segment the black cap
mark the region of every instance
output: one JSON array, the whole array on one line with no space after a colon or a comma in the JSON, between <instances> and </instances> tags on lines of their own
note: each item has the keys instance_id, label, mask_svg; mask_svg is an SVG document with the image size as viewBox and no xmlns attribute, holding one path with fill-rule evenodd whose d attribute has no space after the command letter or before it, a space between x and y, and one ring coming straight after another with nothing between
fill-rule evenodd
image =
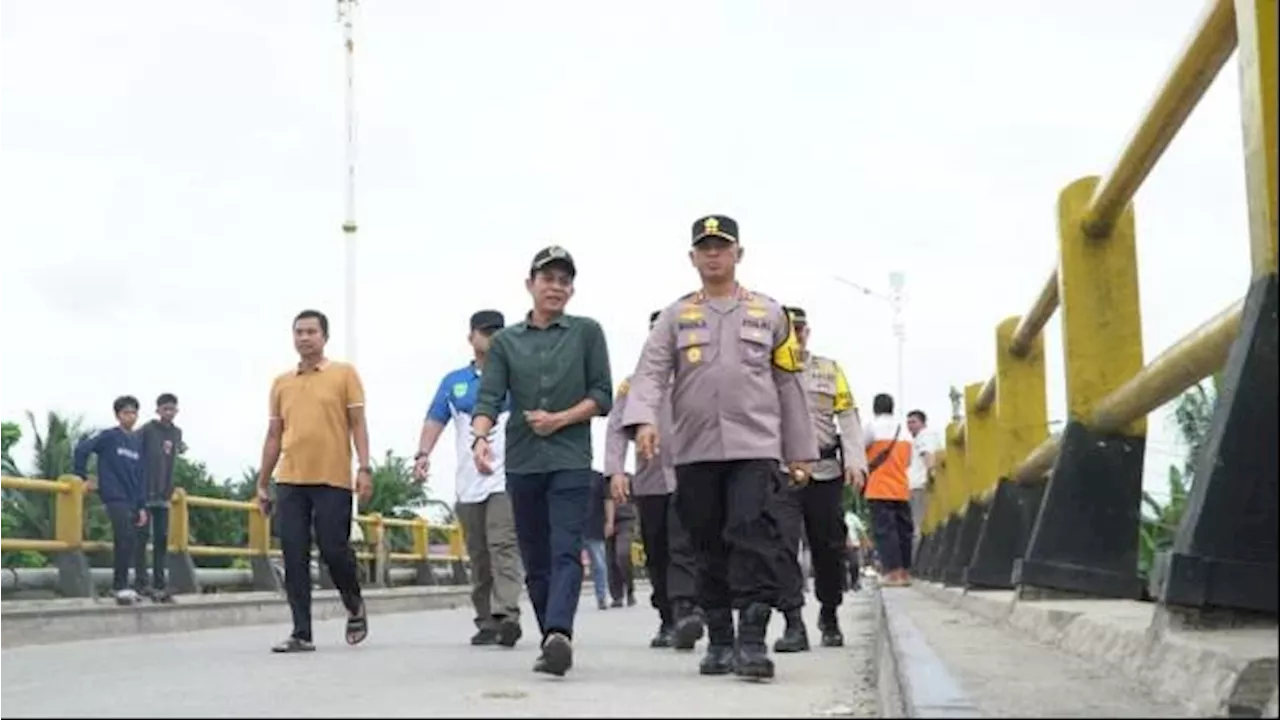
<instances>
[{"instance_id":1,"label":"black cap","mask_svg":"<svg viewBox=\"0 0 1280 720\"><path fill-rule=\"evenodd\" d=\"M805 312L802 308L794 306L790 306L785 308L785 309L793 324L807 324L807 316Z\"/></svg>"},{"instance_id":2,"label":"black cap","mask_svg":"<svg viewBox=\"0 0 1280 720\"><path fill-rule=\"evenodd\" d=\"M656 310L651 313L649 317L649 323L651 327L654 324L660 316L662 311L660 310Z\"/></svg>"},{"instance_id":3,"label":"black cap","mask_svg":"<svg viewBox=\"0 0 1280 720\"><path fill-rule=\"evenodd\" d=\"M565 266L570 275L576 277L576 266L572 257L567 250L560 246L554 245L542 249L534 256L531 266L531 272L537 272L553 264L559 263Z\"/></svg>"},{"instance_id":4,"label":"black cap","mask_svg":"<svg viewBox=\"0 0 1280 720\"><path fill-rule=\"evenodd\" d=\"M505 326L504 317L499 311L493 310L479 310L471 316L470 323L471 330L496 330L501 329Z\"/></svg>"},{"instance_id":5,"label":"black cap","mask_svg":"<svg viewBox=\"0 0 1280 720\"><path fill-rule=\"evenodd\" d=\"M707 215L695 221L692 227L692 241L694 245L709 237L717 237L727 241L735 243L739 242L739 234L737 222L728 216L722 215Z\"/></svg>"}]
</instances>

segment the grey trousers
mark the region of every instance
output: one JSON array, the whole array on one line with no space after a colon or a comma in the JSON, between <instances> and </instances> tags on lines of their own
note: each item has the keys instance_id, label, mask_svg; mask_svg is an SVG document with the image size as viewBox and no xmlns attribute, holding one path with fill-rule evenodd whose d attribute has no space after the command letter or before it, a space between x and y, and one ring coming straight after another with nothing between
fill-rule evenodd
<instances>
[{"instance_id":1,"label":"grey trousers","mask_svg":"<svg viewBox=\"0 0 1280 720\"><path fill-rule=\"evenodd\" d=\"M914 532L914 537L919 538L927 502L927 490L923 487L911 489L909 501L913 520Z\"/></svg>"},{"instance_id":2,"label":"grey trousers","mask_svg":"<svg viewBox=\"0 0 1280 720\"><path fill-rule=\"evenodd\" d=\"M523 566L519 551L511 502L507 494L500 491L477 503L456 503L456 514L461 525L471 565L472 583L472 601L476 614L475 622L478 628L492 628L503 618L518 620L520 599L523 586Z\"/></svg>"}]
</instances>

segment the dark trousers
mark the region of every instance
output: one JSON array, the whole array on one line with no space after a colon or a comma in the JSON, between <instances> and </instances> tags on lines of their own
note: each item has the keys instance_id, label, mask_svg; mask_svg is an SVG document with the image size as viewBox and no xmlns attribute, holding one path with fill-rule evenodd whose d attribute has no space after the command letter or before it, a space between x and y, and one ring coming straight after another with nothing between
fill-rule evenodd
<instances>
[{"instance_id":1,"label":"dark trousers","mask_svg":"<svg viewBox=\"0 0 1280 720\"><path fill-rule=\"evenodd\" d=\"M745 607L758 603L777 608L781 588L779 569L786 566L783 557L788 552L776 522L774 493L778 492L780 479L777 460L769 459L742 460L694 463L677 466L677 506L681 521L688 530L697 557L699 605L707 612Z\"/></svg>"},{"instance_id":2,"label":"dark trousers","mask_svg":"<svg viewBox=\"0 0 1280 720\"><path fill-rule=\"evenodd\" d=\"M608 582L610 594L614 601L618 601L634 596L634 575L631 557L631 548L635 522L630 518L615 520L613 536L606 539L606 552L608 560Z\"/></svg>"},{"instance_id":3,"label":"dark trousers","mask_svg":"<svg viewBox=\"0 0 1280 720\"><path fill-rule=\"evenodd\" d=\"M807 485L784 488L778 495L779 516L781 528L789 553L793 556L798 555L802 534L807 541L810 552L816 597L822 606L838 607L843 601L843 584L844 556L847 544L847 531L843 515L843 483L838 479L821 481L811 481ZM803 605L804 582L797 572L788 586L784 587L784 604L790 608L797 608Z\"/></svg>"},{"instance_id":4,"label":"dark trousers","mask_svg":"<svg viewBox=\"0 0 1280 720\"><path fill-rule=\"evenodd\" d=\"M869 500L877 551L884 571L910 570L912 562L913 524L909 501Z\"/></svg>"},{"instance_id":5,"label":"dark trousers","mask_svg":"<svg viewBox=\"0 0 1280 720\"><path fill-rule=\"evenodd\" d=\"M652 588L651 603L665 623L673 622L672 605L683 601L691 606L697 602L696 591L697 561L688 535L677 514L674 494L637 496L635 500L640 519L641 533L646 559L646 567Z\"/></svg>"},{"instance_id":6,"label":"dark trousers","mask_svg":"<svg viewBox=\"0 0 1280 720\"><path fill-rule=\"evenodd\" d=\"M312 642L311 600L312 596L311 559L312 531L314 527L315 543L346 608L352 614L361 611L362 601L355 554L349 540L352 517L351 490L324 485L299 485L277 484L276 518L279 522L286 590L293 618L293 637Z\"/></svg>"},{"instance_id":7,"label":"dark trousers","mask_svg":"<svg viewBox=\"0 0 1280 720\"><path fill-rule=\"evenodd\" d=\"M137 528L137 540L135 544L135 557L134 566L135 570L134 585L140 589L147 586L147 575L146 571L147 559L146 547L149 540L152 545L152 578L151 587L162 591L166 586L166 567L169 508L164 506L147 507L148 522Z\"/></svg>"},{"instance_id":8,"label":"dark trousers","mask_svg":"<svg viewBox=\"0 0 1280 720\"><path fill-rule=\"evenodd\" d=\"M856 590L860 588L860 550L857 548L847 548L845 552L847 574L846 583L847 589Z\"/></svg>"},{"instance_id":9,"label":"dark trousers","mask_svg":"<svg viewBox=\"0 0 1280 720\"><path fill-rule=\"evenodd\" d=\"M589 468L531 474L507 473L507 492L512 504L518 541L525 568L525 585L543 637L554 631L571 638L582 584L581 554L585 519L588 513L592 472Z\"/></svg>"},{"instance_id":10,"label":"dark trousers","mask_svg":"<svg viewBox=\"0 0 1280 720\"><path fill-rule=\"evenodd\" d=\"M127 503L108 503L104 505L112 528L113 558L113 579L112 588L115 592L129 588L129 577L130 565L134 563L136 558L135 548L139 538L139 531L137 526L138 510L134 505Z\"/></svg>"}]
</instances>

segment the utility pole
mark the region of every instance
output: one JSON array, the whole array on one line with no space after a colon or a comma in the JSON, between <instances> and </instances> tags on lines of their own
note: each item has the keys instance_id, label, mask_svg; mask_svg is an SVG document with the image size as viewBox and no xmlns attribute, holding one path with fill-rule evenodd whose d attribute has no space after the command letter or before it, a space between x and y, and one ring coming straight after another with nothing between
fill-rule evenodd
<instances>
[{"instance_id":1,"label":"utility pole","mask_svg":"<svg viewBox=\"0 0 1280 720\"><path fill-rule=\"evenodd\" d=\"M342 27L345 68L345 189L344 218L341 226L344 240L344 318L345 360L353 364L357 361L356 265L357 258L356 245L357 224L355 214L356 136L354 78L354 17L357 0L337 0L337 18ZM352 522L350 536L352 541L358 543L363 541L363 533L360 524L356 519L359 509L359 498L353 487L352 500Z\"/></svg>"},{"instance_id":2,"label":"utility pole","mask_svg":"<svg viewBox=\"0 0 1280 720\"><path fill-rule=\"evenodd\" d=\"M904 370L905 338L904 298L905 274L899 270L890 273L889 280L890 290L889 295L879 292L839 276L832 276L834 280L850 287L865 295L887 303L892 311L893 329L896 345L896 385L895 406L905 407L905 374Z\"/></svg>"}]
</instances>

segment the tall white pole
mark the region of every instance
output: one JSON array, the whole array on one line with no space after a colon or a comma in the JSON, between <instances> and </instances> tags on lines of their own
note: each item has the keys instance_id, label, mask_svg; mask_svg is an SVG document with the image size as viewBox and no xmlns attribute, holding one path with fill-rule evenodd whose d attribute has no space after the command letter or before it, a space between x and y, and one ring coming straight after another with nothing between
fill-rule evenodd
<instances>
[{"instance_id":1,"label":"tall white pole","mask_svg":"<svg viewBox=\"0 0 1280 720\"><path fill-rule=\"evenodd\" d=\"M342 25L345 68L345 185L344 218L342 226L344 241L344 316L345 360L353 364L357 361L356 254L357 226L355 212L356 138L354 76L354 14L357 0L338 0L338 18ZM352 493L352 522L350 534L352 542L361 542L363 538L362 528L356 519L359 509L358 494Z\"/></svg>"},{"instance_id":2,"label":"tall white pole","mask_svg":"<svg viewBox=\"0 0 1280 720\"><path fill-rule=\"evenodd\" d=\"M891 302L893 310L893 328L896 341L896 396L895 405L900 408L900 412L906 412L905 400L904 359L905 333L905 321L903 313L905 276L901 271L890 272L889 281L891 292Z\"/></svg>"}]
</instances>

